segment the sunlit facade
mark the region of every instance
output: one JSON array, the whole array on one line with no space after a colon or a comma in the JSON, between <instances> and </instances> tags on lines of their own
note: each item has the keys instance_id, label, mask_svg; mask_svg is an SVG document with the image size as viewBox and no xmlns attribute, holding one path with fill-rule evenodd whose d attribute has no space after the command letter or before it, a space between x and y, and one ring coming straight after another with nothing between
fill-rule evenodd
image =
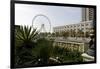
<instances>
[{"instance_id":1,"label":"sunlit facade","mask_svg":"<svg viewBox=\"0 0 100 69\"><path fill-rule=\"evenodd\" d=\"M54 27L53 30L54 32L58 32L61 33L63 31L67 32L68 31L74 30L76 32L80 31L79 30L85 33L86 32L88 32L92 27L93 29L93 21L86 21L82 22L79 22L81 23L67 25Z\"/></svg>"},{"instance_id":2,"label":"sunlit facade","mask_svg":"<svg viewBox=\"0 0 100 69\"><path fill-rule=\"evenodd\" d=\"M63 32L73 31L77 33L78 31L83 32L84 32L84 35L86 35L86 32L90 32L93 27L94 13L94 9L92 8L82 8L82 18L81 22L80 22L76 24L74 24L74 23L69 25L59 26L53 27L53 31L56 32L60 33ZM67 23L66 22L66 24L67 24Z\"/></svg>"},{"instance_id":3,"label":"sunlit facade","mask_svg":"<svg viewBox=\"0 0 100 69\"><path fill-rule=\"evenodd\" d=\"M82 21L89 21L94 19L94 9L92 8L82 8Z\"/></svg>"}]
</instances>

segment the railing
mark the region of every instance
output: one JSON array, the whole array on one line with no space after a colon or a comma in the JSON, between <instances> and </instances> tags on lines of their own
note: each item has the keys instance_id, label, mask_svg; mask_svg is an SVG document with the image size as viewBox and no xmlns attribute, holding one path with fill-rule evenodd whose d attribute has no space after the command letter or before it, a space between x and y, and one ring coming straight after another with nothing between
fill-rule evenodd
<instances>
[{"instance_id":1,"label":"railing","mask_svg":"<svg viewBox=\"0 0 100 69\"><path fill-rule=\"evenodd\" d=\"M72 42L64 41L55 41L53 45L56 46L62 47L66 48L71 51L75 51L76 50L83 53L85 52L85 43Z\"/></svg>"}]
</instances>

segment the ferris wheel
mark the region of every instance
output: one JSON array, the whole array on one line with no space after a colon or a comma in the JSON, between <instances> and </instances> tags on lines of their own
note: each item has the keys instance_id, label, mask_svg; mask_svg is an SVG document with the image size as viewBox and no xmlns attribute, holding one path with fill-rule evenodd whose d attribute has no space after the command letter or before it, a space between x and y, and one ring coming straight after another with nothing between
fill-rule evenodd
<instances>
[{"instance_id":1,"label":"ferris wheel","mask_svg":"<svg viewBox=\"0 0 100 69\"><path fill-rule=\"evenodd\" d=\"M51 23L48 17L42 14L39 14L35 16L32 21L32 27L35 28L40 32L44 33L51 32Z\"/></svg>"}]
</instances>

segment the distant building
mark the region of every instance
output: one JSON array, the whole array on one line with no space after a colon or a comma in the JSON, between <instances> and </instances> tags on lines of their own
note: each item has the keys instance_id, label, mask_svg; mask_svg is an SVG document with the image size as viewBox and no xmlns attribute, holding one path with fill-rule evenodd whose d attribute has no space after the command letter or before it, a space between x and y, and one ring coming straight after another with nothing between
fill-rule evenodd
<instances>
[{"instance_id":1,"label":"distant building","mask_svg":"<svg viewBox=\"0 0 100 69\"><path fill-rule=\"evenodd\" d=\"M73 24L61 26L54 27L53 30L54 32L58 32L61 33L63 31L73 31L74 30L76 32L80 31L84 32L84 36L86 33L86 32L91 31L89 30L93 28L94 12L94 9L92 8L82 8L82 21L76 24Z\"/></svg>"},{"instance_id":2,"label":"distant building","mask_svg":"<svg viewBox=\"0 0 100 69\"><path fill-rule=\"evenodd\" d=\"M92 27L93 29L93 21L85 21L83 22L79 22L81 23L67 25L54 27L53 30L54 32L58 32L61 33L62 31L66 31L64 32L74 30L76 32L80 31L78 30L85 32L83 33L88 32Z\"/></svg>"},{"instance_id":3,"label":"distant building","mask_svg":"<svg viewBox=\"0 0 100 69\"><path fill-rule=\"evenodd\" d=\"M92 8L82 8L82 21L87 21L95 19L94 18L94 9Z\"/></svg>"}]
</instances>

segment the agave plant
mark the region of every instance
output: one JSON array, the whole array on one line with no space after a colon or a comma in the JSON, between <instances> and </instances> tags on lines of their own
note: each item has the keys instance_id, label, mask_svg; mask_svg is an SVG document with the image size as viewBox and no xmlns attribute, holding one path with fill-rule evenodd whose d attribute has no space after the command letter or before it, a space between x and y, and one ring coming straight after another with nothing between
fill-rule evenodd
<instances>
[{"instance_id":1,"label":"agave plant","mask_svg":"<svg viewBox=\"0 0 100 69\"><path fill-rule=\"evenodd\" d=\"M37 30L31 27L25 26L20 26L20 27L16 29L15 34L16 41L17 40L21 42L25 42L25 43L34 41L35 40L38 33Z\"/></svg>"},{"instance_id":2,"label":"agave plant","mask_svg":"<svg viewBox=\"0 0 100 69\"><path fill-rule=\"evenodd\" d=\"M32 63L34 56L33 58L32 51L33 47L34 49L35 44L34 40L36 39L38 34L37 30L31 27L27 26L20 26L19 28L15 28L15 57L16 55L15 60L15 64L18 65L28 64Z\"/></svg>"}]
</instances>

